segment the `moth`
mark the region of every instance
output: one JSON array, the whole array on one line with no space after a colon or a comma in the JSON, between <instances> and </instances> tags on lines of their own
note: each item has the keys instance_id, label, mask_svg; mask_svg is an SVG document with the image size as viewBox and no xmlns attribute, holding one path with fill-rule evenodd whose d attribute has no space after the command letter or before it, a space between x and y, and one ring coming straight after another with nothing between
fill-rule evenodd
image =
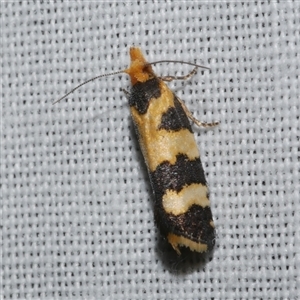
<instances>
[{"instance_id":1,"label":"moth","mask_svg":"<svg viewBox=\"0 0 300 300\"><path fill-rule=\"evenodd\" d=\"M58 102L86 83L101 77L123 73L129 74L132 86L130 93L126 92L135 129L148 171L154 194L154 216L161 233L180 256L180 248L184 247L197 252L204 252L213 248L215 241L215 230L210 205L208 189L197 145L193 133L190 120L200 126L208 127L215 126L219 122L209 123L203 123L194 118L184 103L173 93L165 82L178 79L182 80L193 76L199 67L206 68L192 63L181 62L196 67L188 75L177 77L173 76L159 77L153 72L152 65L163 62L175 62L173 61L160 61L148 63L139 48L131 47L130 52L131 63L128 69L98 76L81 84L54 103Z\"/></svg>"}]
</instances>

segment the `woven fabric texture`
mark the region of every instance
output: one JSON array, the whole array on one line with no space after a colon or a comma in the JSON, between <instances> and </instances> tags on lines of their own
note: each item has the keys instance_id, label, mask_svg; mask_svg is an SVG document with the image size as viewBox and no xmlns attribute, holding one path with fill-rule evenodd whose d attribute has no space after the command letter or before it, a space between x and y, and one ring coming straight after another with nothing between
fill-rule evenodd
<instances>
[{"instance_id":1,"label":"woven fabric texture","mask_svg":"<svg viewBox=\"0 0 300 300\"><path fill-rule=\"evenodd\" d=\"M298 299L300 263L299 248L300 209L299 146L300 5L299 1L257 3L187 1L131 2L41 2L2 2L2 120L1 143L2 219L2 284L1 295L3 299L266 299ZM221 125L209 130L193 127L210 190L210 197L217 235L214 251L202 257L184 255L180 260L160 237L153 219L153 196L146 169L135 135L125 94L121 89L131 90L127 75L108 76L87 84L56 105L51 104L78 84L94 76L126 68L129 63L128 49L133 45L141 47L148 61L168 59L196 62L208 66L210 70L200 70L191 80L171 82L170 86L186 104L196 118L208 122L219 120ZM179 64L164 64L154 67L158 75L186 74L192 68Z\"/></svg>"}]
</instances>

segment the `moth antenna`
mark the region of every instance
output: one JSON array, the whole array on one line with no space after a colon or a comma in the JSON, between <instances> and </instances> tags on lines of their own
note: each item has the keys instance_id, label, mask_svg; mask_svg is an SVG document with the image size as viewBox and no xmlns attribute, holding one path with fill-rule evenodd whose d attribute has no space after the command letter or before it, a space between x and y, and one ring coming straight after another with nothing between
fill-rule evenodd
<instances>
[{"instance_id":1,"label":"moth antenna","mask_svg":"<svg viewBox=\"0 0 300 300\"><path fill-rule=\"evenodd\" d=\"M124 70L120 70L122 71L118 71L110 73L99 75L86 81L82 83L77 86L60 98L52 103L53 105L59 102L65 98L76 90L80 88L82 86L90 82L100 78L103 77L119 74L124 72Z\"/></svg>"},{"instance_id":2,"label":"moth antenna","mask_svg":"<svg viewBox=\"0 0 300 300\"><path fill-rule=\"evenodd\" d=\"M100 75L90 79L80 84L67 93L63 96L57 100L56 100L51 104L53 105L59 102L78 89L82 86L90 82L103 77L115 75L119 74L124 72L126 70L120 70L122 71L118 71L110 73ZM171 60L162 60L154 62L148 63L146 64L148 65L153 65L161 63L180 63L197 67L210 70L209 69L211 68L193 63L183 61Z\"/></svg>"},{"instance_id":3,"label":"moth antenna","mask_svg":"<svg viewBox=\"0 0 300 300\"><path fill-rule=\"evenodd\" d=\"M157 61L153 62L147 64L150 65L154 65L160 63L180 63L193 66L201 68L210 70L210 68L205 66L200 65L193 63L183 61L171 60L159 60L161 61Z\"/></svg>"}]
</instances>

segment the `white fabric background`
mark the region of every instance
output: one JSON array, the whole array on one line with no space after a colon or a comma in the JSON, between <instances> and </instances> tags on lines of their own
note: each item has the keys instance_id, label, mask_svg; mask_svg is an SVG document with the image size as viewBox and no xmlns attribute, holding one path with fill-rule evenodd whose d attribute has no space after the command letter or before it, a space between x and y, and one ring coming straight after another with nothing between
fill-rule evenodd
<instances>
[{"instance_id":1,"label":"white fabric background","mask_svg":"<svg viewBox=\"0 0 300 300\"><path fill-rule=\"evenodd\" d=\"M1 173L3 206L2 281L2 298L8 299L297 299L299 292L299 207L299 93L300 5L299 1L276 3L208 3L199 1L175 2L85 2L45 3L23 1L2 3L2 100ZM201 71L190 81L171 85L197 118L204 121L220 120L221 124L216 129L204 130L193 126L210 188L211 205L217 230L215 251L199 263L193 257L177 262L170 249L161 242L153 221L151 189L140 151L135 138L126 98L121 88L131 89L127 75L109 77L89 83L54 107L52 102L81 82L94 76L127 67L129 62L128 50L131 45L141 46L148 60L177 59L210 65L211 71ZM155 68L158 74L174 74L191 70L183 65L164 64Z\"/></svg>"}]
</instances>

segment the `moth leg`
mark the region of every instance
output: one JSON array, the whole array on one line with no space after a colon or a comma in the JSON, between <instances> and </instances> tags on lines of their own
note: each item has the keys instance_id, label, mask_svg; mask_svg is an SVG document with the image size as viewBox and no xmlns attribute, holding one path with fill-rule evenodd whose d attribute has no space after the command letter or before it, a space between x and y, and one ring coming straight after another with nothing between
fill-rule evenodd
<instances>
[{"instance_id":1,"label":"moth leg","mask_svg":"<svg viewBox=\"0 0 300 300\"><path fill-rule=\"evenodd\" d=\"M188 109L183 101L176 96L176 97L180 103L184 111L188 117L189 118L198 126L207 128L217 126L220 122L218 121L209 123L203 122L200 121L196 119Z\"/></svg>"},{"instance_id":2,"label":"moth leg","mask_svg":"<svg viewBox=\"0 0 300 300\"><path fill-rule=\"evenodd\" d=\"M191 72L186 75L180 76L173 76L167 75L169 76L159 77L159 79L160 79L167 82L170 82L174 80L186 80L195 75L197 72L198 67L195 67Z\"/></svg>"},{"instance_id":3,"label":"moth leg","mask_svg":"<svg viewBox=\"0 0 300 300\"><path fill-rule=\"evenodd\" d=\"M125 93L126 97L129 98L130 94L131 93L126 90L122 88L120 90Z\"/></svg>"}]
</instances>

